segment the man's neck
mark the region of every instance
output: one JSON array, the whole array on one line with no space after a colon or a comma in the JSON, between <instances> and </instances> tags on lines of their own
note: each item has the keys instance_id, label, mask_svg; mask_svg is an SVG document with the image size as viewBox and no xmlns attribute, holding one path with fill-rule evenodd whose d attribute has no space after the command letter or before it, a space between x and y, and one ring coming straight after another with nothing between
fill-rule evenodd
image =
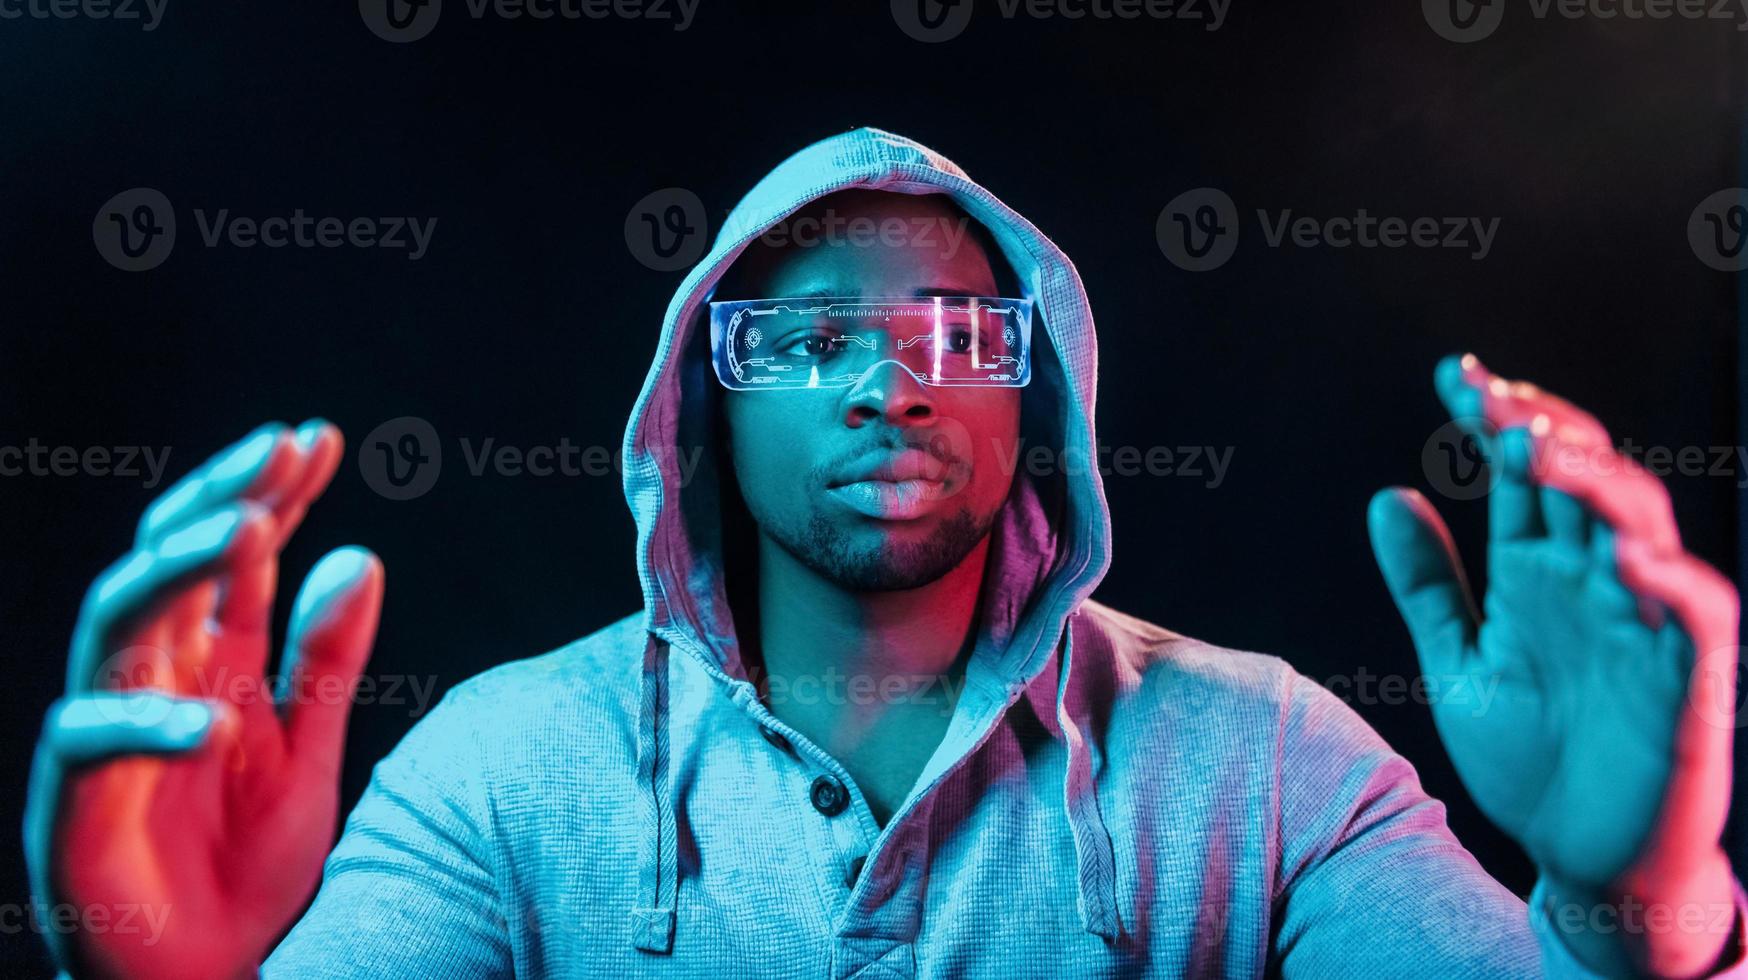
<instances>
[{"instance_id":1,"label":"man's neck","mask_svg":"<svg viewBox=\"0 0 1748 980\"><path fill-rule=\"evenodd\" d=\"M882 809L896 806L944 735L960 690L965 658L972 644L989 545L987 536L951 572L924 586L902 591L862 592L846 589L802 564L782 548L761 535L759 576L760 648L771 711L841 760L857 779L883 823Z\"/></svg>"},{"instance_id":2,"label":"man's neck","mask_svg":"<svg viewBox=\"0 0 1748 980\"><path fill-rule=\"evenodd\" d=\"M784 671L799 677L835 666L839 674L902 675L938 675L948 672L965 648L976 615L989 542L987 536L955 568L937 580L911 590L866 592L847 589L800 563L786 550L761 536L759 573L760 643L766 668L774 676Z\"/></svg>"}]
</instances>

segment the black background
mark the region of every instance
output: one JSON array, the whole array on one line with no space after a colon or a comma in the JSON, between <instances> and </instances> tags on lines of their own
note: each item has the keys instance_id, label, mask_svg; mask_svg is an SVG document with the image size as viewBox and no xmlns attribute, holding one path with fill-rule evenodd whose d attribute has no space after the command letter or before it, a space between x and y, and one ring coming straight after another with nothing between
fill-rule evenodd
<instances>
[{"instance_id":1,"label":"black background","mask_svg":"<svg viewBox=\"0 0 1748 980\"><path fill-rule=\"evenodd\" d=\"M1460 349L1573 397L1638 445L1738 445L1738 279L1697 261L1683 228L1702 197L1739 183L1748 36L1719 21L1537 20L1515 3L1495 36L1464 46L1440 38L1410 1L1349 5L1234 2L1220 31L1181 21L1004 20L986 0L961 38L930 46L905 36L884 3L778 7L703 0L689 30L640 20L476 20L452 0L429 38L393 45L370 33L352 4L203 5L172 0L158 29L93 20L0 20L0 445L169 446L171 479L264 419L332 418L352 440L340 476L288 550L285 592L328 547L358 541L384 557L388 600L372 673L435 679L439 692L493 664L550 650L637 607L632 528L617 478L470 476L457 443L617 445L678 274L646 269L625 243L626 212L650 191L679 186L698 193L714 226L741 192L794 148L853 125L882 125L941 150L1050 234L1079 265L1102 333L1099 436L1108 445L1234 447L1227 479L1109 477L1116 541L1103 601L1215 643L1280 654L1310 676L1413 673L1413 653L1372 565L1362 520L1369 493L1390 482L1427 486L1421 450L1444 419L1429 384L1436 357ZM125 549L149 491L138 477L0 477L0 596L5 612L1 826L18 828L30 747L45 707L60 691L67 638L86 582ZM1253 211L1349 216L1362 206L1374 215L1499 217L1499 236L1485 261L1453 249L1266 248ZM431 250L203 248L192 209L248 216L437 217ZM1479 816L1455 778L1423 704L1360 704L1355 707L1414 763L1482 864L1522 893L1532 881L1522 854ZM1214 272L1187 274L1166 262L1153 234L1163 204L1199 185L1226 189L1246 219L1236 256ZM385 500L361 480L356 442L379 422L407 414L429 420L442 437L446 468L432 492L412 501ZM118 272L93 247L92 218L113 194L144 185L168 195L182 225L170 260L147 273ZM1740 467L1729 476L1669 480L1689 547L1735 574ZM348 810L378 759L416 719L409 705L363 704L355 712L344 786ZM1484 507L1438 500L1478 574ZM17 843L0 849L0 903L26 900ZM44 969L35 936L6 933L3 956L27 974Z\"/></svg>"}]
</instances>

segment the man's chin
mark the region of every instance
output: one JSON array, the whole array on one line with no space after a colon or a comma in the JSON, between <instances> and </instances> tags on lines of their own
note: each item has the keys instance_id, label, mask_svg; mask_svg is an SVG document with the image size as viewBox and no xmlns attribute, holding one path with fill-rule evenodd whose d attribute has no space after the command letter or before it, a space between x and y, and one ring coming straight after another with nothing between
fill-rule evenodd
<instances>
[{"instance_id":1,"label":"man's chin","mask_svg":"<svg viewBox=\"0 0 1748 980\"><path fill-rule=\"evenodd\" d=\"M961 510L941 516L907 521L859 521L850 528L817 516L800 541L782 543L798 560L841 587L853 591L900 591L927 586L960 565L986 534L994 518L980 522L969 510Z\"/></svg>"}]
</instances>

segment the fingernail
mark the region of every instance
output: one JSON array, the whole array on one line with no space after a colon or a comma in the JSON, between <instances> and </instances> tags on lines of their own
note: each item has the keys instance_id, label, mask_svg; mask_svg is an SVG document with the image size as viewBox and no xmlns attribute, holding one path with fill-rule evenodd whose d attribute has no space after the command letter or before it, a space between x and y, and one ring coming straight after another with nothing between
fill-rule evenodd
<instances>
[{"instance_id":1,"label":"fingernail","mask_svg":"<svg viewBox=\"0 0 1748 980\"><path fill-rule=\"evenodd\" d=\"M321 559L309 574L298 594L293 615L295 619L301 620L332 602L346 590L359 582L375 559L372 553L362 547L350 546L338 549Z\"/></svg>"},{"instance_id":2,"label":"fingernail","mask_svg":"<svg viewBox=\"0 0 1748 980\"><path fill-rule=\"evenodd\" d=\"M259 428L228 454L214 465L210 475L212 480L226 480L251 472L261 466L269 457L283 427L276 424L269 424Z\"/></svg>"},{"instance_id":3,"label":"fingernail","mask_svg":"<svg viewBox=\"0 0 1748 980\"><path fill-rule=\"evenodd\" d=\"M1404 499L1403 487L1387 487L1376 492L1368 503L1366 516L1369 527L1375 531L1387 528L1397 502Z\"/></svg>"},{"instance_id":4,"label":"fingernail","mask_svg":"<svg viewBox=\"0 0 1748 980\"><path fill-rule=\"evenodd\" d=\"M1474 354L1466 352L1460 357L1459 361L1466 383L1478 386L1486 383L1491 373Z\"/></svg>"},{"instance_id":5,"label":"fingernail","mask_svg":"<svg viewBox=\"0 0 1748 980\"><path fill-rule=\"evenodd\" d=\"M188 739L203 735L213 721L212 710L200 702L184 702L176 706L165 723L166 732L176 739Z\"/></svg>"},{"instance_id":6,"label":"fingernail","mask_svg":"<svg viewBox=\"0 0 1748 980\"><path fill-rule=\"evenodd\" d=\"M301 451L308 452L313 448L317 440L328 423L324 418L316 417L305 421L298 428L295 435L296 443Z\"/></svg>"},{"instance_id":7,"label":"fingernail","mask_svg":"<svg viewBox=\"0 0 1748 980\"><path fill-rule=\"evenodd\" d=\"M1472 360L1472 355L1449 355L1440 360L1435 369L1435 387L1453 415L1459 417L1479 415L1481 407L1477 384L1465 364Z\"/></svg>"}]
</instances>

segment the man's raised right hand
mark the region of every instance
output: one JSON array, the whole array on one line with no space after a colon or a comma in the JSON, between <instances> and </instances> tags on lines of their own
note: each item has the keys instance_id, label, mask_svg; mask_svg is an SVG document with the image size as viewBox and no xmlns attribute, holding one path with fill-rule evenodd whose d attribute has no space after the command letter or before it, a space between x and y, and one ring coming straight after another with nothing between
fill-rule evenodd
<instances>
[{"instance_id":1,"label":"man's raised right hand","mask_svg":"<svg viewBox=\"0 0 1748 980\"><path fill-rule=\"evenodd\" d=\"M353 687L372 646L382 600L383 570L376 556L358 547L340 548L318 561L296 597L277 681L265 679L280 550L333 476L344 452L337 428L315 419L295 429L269 424L210 459L147 508L131 550L96 579L84 600L72 640L66 694L50 708L33 763L24 838L38 920L60 965L78 977L250 977L316 887L336 822L342 752Z\"/></svg>"}]
</instances>

